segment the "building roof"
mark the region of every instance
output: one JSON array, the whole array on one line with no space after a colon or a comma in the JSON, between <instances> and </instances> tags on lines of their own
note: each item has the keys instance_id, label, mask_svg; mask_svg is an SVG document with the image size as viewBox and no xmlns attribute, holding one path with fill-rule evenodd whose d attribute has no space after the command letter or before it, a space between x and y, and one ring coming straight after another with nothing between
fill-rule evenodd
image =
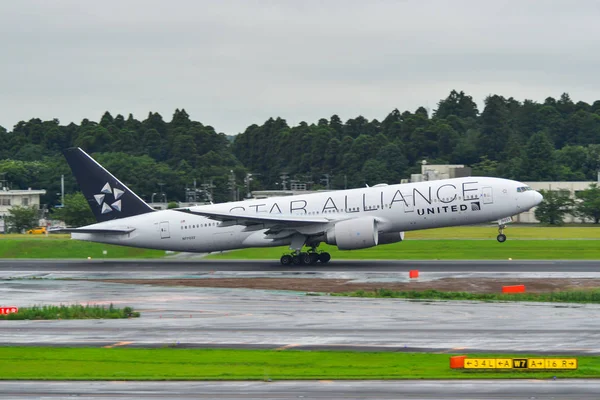
<instances>
[{"instance_id":1,"label":"building roof","mask_svg":"<svg viewBox=\"0 0 600 400\"><path fill-rule=\"evenodd\" d=\"M6 190L2 189L1 191L0 189L0 195L28 195L26 194L41 195L46 194L46 190L41 189L35 189L37 190L32 189L24 190Z\"/></svg>"}]
</instances>

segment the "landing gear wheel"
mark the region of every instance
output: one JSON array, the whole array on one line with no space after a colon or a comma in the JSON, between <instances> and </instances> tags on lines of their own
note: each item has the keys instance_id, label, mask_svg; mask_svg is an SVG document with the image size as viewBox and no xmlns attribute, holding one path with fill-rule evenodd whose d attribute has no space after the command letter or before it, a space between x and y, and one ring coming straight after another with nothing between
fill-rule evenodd
<instances>
[{"instance_id":1,"label":"landing gear wheel","mask_svg":"<svg viewBox=\"0 0 600 400\"><path fill-rule=\"evenodd\" d=\"M319 260L319 254L315 252L311 252L310 254L309 252L310 258L310 264L312 265L316 264Z\"/></svg>"},{"instance_id":2,"label":"landing gear wheel","mask_svg":"<svg viewBox=\"0 0 600 400\"><path fill-rule=\"evenodd\" d=\"M324 264L330 261L331 257L329 253L325 252L319 254L319 261Z\"/></svg>"},{"instance_id":3,"label":"landing gear wheel","mask_svg":"<svg viewBox=\"0 0 600 400\"><path fill-rule=\"evenodd\" d=\"M308 253L300 253L299 257L302 265L303 264L307 265L311 264L312 258L310 254Z\"/></svg>"},{"instance_id":4,"label":"landing gear wheel","mask_svg":"<svg viewBox=\"0 0 600 400\"><path fill-rule=\"evenodd\" d=\"M292 262L292 256L288 255L283 255L280 260L280 262L281 264L286 266L291 264Z\"/></svg>"},{"instance_id":5,"label":"landing gear wheel","mask_svg":"<svg viewBox=\"0 0 600 400\"><path fill-rule=\"evenodd\" d=\"M292 261L292 263L295 265L300 265L301 263L301 259L299 255L293 255L292 257L291 255Z\"/></svg>"},{"instance_id":6,"label":"landing gear wheel","mask_svg":"<svg viewBox=\"0 0 600 400\"><path fill-rule=\"evenodd\" d=\"M506 227L506 225L499 225L498 230L498 232L497 241L501 243L505 242L507 238L504 234L503 232Z\"/></svg>"}]
</instances>

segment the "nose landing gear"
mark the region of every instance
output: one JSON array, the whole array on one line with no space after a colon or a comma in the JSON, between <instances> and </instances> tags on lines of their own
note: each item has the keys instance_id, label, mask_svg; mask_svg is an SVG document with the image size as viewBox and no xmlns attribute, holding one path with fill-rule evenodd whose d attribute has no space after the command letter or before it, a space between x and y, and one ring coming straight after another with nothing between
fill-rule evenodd
<instances>
[{"instance_id":1,"label":"nose landing gear","mask_svg":"<svg viewBox=\"0 0 600 400\"><path fill-rule=\"evenodd\" d=\"M506 235L503 233L505 228L506 228L506 225L499 225L498 230L497 241L501 243L505 242L507 239Z\"/></svg>"}]
</instances>

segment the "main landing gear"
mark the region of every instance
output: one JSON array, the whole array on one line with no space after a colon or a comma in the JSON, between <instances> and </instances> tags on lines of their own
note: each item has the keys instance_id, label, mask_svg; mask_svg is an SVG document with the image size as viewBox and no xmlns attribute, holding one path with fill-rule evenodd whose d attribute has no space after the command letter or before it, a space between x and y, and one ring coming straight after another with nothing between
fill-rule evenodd
<instances>
[{"instance_id":1,"label":"main landing gear","mask_svg":"<svg viewBox=\"0 0 600 400\"><path fill-rule=\"evenodd\" d=\"M505 242L507 239L506 235L503 234L504 230L506 227L506 225L499 225L498 229L498 233L499 233L497 237L497 241L501 243Z\"/></svg>"},{"instance_id":2,"label":"main landing gear","mask_svg":"<svg viewBox=\"0 0 600 400\"><path fill-rule=\"evenodd\" d=\"M324 264L330 261L331 257L329 253L325 252L317 252L314 250L307 252L294 252L291 254L286 254L281 257L280 261L282 265L313 265L319 262Z\"/></svg>"}]
</instances>

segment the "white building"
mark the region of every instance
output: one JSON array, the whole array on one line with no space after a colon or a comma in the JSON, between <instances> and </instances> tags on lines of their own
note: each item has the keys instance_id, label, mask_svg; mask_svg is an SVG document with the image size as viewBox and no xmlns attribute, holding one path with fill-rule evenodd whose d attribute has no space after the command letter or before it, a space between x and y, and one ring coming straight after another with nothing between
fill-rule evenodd
<instances>
[{"instance_id":1,"label":"white building","mask_svg":"<svg viewBox=\"0 0 600 400\"><path fill-rule=\"evenodd\" d=\"M453 178L464 177L471 176L471 168L460 164L455 165L447 164L438 165L434 164L430 165L424 159L421 168L421 174L412 174L409 182L415 182L430 181ZM408 183L408 180L402 180L402 183Z\"/></svg>"},{"instance_id":2,"label":"white building","mask_svg":"<svg viewBox=\"0 0 600 400\"><path fill-rule=\"evenodd\" d=\"M7 216L11 207L16 206L35 207L39 209L40 203L40 196L46 194L46 190L34 190L30 189L26 190L10 190L6 188L0 188L0 218Z\"/></svg>"}]
</instances>

